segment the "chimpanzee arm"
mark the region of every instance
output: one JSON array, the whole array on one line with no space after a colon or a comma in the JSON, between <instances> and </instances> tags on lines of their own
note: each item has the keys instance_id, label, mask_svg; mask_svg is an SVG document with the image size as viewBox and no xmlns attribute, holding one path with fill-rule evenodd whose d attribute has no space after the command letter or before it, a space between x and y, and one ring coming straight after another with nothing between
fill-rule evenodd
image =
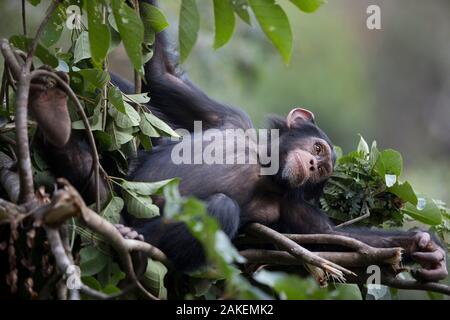
<instances>
[{"instance_id":1,"label":"chimpanzee arm","mask_svg":"<svg viewBox=\"0 0 450 320\"><path fill-rule=\"evenodd\" d=\"M410 259L419 263L424 268L417 272L415 276L423 280L434 281L440 280L446 278L448 274L446 264L446 251L438 239L432 234L422 231L389 231L376 229L360 228L336 228L323 211L307 203L300 201L296 201L296 203L290 203L282 208L280 220L280 227L282 232L293 233L301 233L305 234L312 233L323 233L347 236L361 241L373 247L402 247L405 251L404 257L406 261Z\"/></svg>"},{"instance_id":2,"label":"chimpanzee arm","mask_svg":"<svg viewBox=\"0 0 450 320\"><path fill-rule=\"evenodd\" d=\"M203 129L223 127L238 128L248 129L252 127L252 123L246 114L239 110L222 104L210 98L196 86L189 81L184 73L180 71L177 65L177 59L174 53L169 52L167 39L164 31L156 35L153 55L149 62L145 65L145 80L143 83L143 91L149 92L151 99L149 109L157 116L162 119L174 128L182 128L193 131L193 121L202 121L202 125ZM149 0L140 0L156 6L157 1Z\"/></svg>"},{"instance_id":3,"label":"chimpanzee arm","mask_svg":"<svg viewBox=\"0 0 450 320\"><path fill-rule=\"evenodd\" d=\"M58 177L64 177L69 180L80 193L87 204L95 202L95 177L93 169L93 159L90 148L86 141L73 132L68 142L63 146L56 146L49 142L42 132L38 132L35 141L37 147L41 149L44 157L51 167L54 174ZM106 200L108 192L105 181L100 177L100 197L101 201Z\"/></svg>"}]
</instances>

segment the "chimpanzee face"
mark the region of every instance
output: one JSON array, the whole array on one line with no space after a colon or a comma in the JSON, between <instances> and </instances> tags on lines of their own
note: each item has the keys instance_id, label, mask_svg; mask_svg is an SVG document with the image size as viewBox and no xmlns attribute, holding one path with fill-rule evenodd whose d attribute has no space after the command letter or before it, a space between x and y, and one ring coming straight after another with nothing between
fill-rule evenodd
<instances>
[{"instance_id":1,"label":"chimpanzee face","mask_svg":"<svg viewBox=\"0 0 450 320\"><path fill-rule=\"evenodd\" d=\"M296 108L291 111L286 119L287 129L280 135L280 166L279 177L286 182L292 187L299 187L307 184L312 185L319 184L331 176L333 169L336 157L333 147L329 139L326 135L314 122L314 115L310 111L300 108Z\"/></svg>"}]
</instances>

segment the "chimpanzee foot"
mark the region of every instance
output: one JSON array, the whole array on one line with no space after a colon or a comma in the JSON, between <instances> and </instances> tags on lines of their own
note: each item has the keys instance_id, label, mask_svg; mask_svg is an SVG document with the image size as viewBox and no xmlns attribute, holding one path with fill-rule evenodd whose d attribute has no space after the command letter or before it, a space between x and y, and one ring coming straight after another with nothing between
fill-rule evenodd
<instances>
[{"instance_id":1,"label":"chimpanzee foot","mask_svg":"<svg viewBox=\"0 0 450 320\"><path fill-rule=\"evenodd\" d=\"M116 224L115 226L117 229L125 239L129 239L136 240L144 241L144 237L132 228L125 226L121 224Z\"/></svg>"}]
</instances>

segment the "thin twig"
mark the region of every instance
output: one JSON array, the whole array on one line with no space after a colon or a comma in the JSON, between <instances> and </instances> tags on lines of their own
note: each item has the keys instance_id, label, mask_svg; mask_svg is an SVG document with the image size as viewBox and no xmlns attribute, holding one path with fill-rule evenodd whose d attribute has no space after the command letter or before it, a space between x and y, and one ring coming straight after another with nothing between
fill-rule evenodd
<instances>
[{"instance_id":1,"label":"thin twig","mask_svg":"<svg viewBox=\"0 0 450 320\"><path fill-rule=\"evenodd\" d=\"M134 70L134 78L135 92L136 94L140 94L142 90L142 80L140 75L138 71L136 70ZM131 4L133 4L138 16L140 15L139 1L138 0L134 0L134 3Z\"/></svg>"},{"instance_id":2,"label":"thin twig","mask_svg":"<svg viewBox=\"0 0 450 320\"><path fill-rule=\"evenodd\" d=\"M23 36L27 36L26 16L26 2L27 1L23 0L21 1L22 19Z\"/></svg>"},{"instance_id":3,"label":"thin twig","mask_svg":"<svg viewBox=\"0 0 450 320\"><path fill-rule=\"evenodd\" d=\"M364 214L360 216L350 220L342 223L336 226L335 228L339 228L350 225L370 217L370 212L368 206L366 202L364 202L362 212L366 212Z\"/></svg>"}]
</instances>

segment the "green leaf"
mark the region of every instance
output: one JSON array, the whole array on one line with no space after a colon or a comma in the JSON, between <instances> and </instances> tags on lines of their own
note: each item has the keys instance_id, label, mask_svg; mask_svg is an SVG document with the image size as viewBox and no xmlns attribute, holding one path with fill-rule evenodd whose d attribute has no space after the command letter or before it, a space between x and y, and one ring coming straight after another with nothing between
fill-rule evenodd
<instances>
[{"instance_id":1,"label":"green leaf","mask_svg":"<svg viewBox=\"0 0 450 320\"><path fill-rule=\"evenodd\" d=\"M144 41L147 43L153 43L154 41L155 34L160 32L167 28L169 24L166 17L162 11L157 7L141 1L140 5L141 15L144 26Z\"/></svg>"},{"instance_id":2,"label":"green leaf","mask_svg":"<svg viewBox=\"0 0 450 320\"><path fill-rule=\"evenodd\" d=\"M80 262L81 275L84 277L95 275L99 273L108 263L108 256L103 253L97 248L92 246L88 246L81 249L80 254L81 261Z\"/></svg>"},{"instance_id":3,"label":"green leaf","mask_svg":"<svg viewBox=\"0 0 450 320\"><path fill-rule=\"evenodd\" d=\"M120 213L122 210L124 206L124 201L119 197L114 196L116 197L113 197L102 211L101 214L105 219L114 224L118 224L120 220Z\"/></svg>"},{"instance_id":4,"label":"green leaf","mask_svg":"<svg viewBox=\"0 0 450 320\"><path fill-rule=\"evenodd\" d=\"M103 16L102 12L101 3L94 1L87 1L86 4L87 9L89 42L92 58L96 64L100 64L105 58L108 52L111 40L111 35L109 29L107 25L103 23Z\"/></svg>"},{"instance_id":5,"label":"green leaf","mask_svg":"<svg viewBox=\"0 0 450 320\"><path fill-rule=\"evenodd\" d=\"M122 0L111 0L111 4L116 24L125 47L127 54L135 69L140 72L142 65L142 44L144 40L144 29L142 21L135 11L131 8Z\"/></svg>"},{"instance_id":6,"label":"green leaf","mask_svg":"<svg viewBox=\"0 0 450 320\"><path fill-rule=\"evenodd\" d=\"M387 149L380 152L374 168L384 180L386 174L393 174L397 176L397 177L401 175L402 170L403 166L403 162L401 154L397 151L391 149Z\"/></svg>"},{"instance_id":7,"label":"green leaf","mask_svg":"<svg viewBox=\"0 0 450 320\"><path fill-rule=\"evenodd\" d=\"M292 49L292 35L291 30L287 16L281 7L272 0L249 0L249 3L255 15L257 20L265 34L272 42L278 50L283 58L283 59L286 64L289 62Z\"/></svg>"},{"instance_id":8,"label":"green leaf","mask_svg":"<svg viewBox=\"0 0 450 320\"><path fill-rule=\"evenodd\" d=\"M46 47L49 47L55 44L60 38L65 26L65 22L67 18L66 10L66 6L62 5L59 5L50 18L42 33L41 40L42 44Z\"/></svg>"},{"instance_id":9,"label":"green leaf","mask_svg":"<svg viewBox=\"0 0 450 320\"><path fill-rule=\"evenodd\" d=\"M144 113L145 117L153 126L172 137L179 137L179 135L171 128L164 122L152 114L148 113Z\"/></svg>"},{"instance_id":10,"label":"green leaf","mask_svg":"<svg viewBox=\"0 0 450 320\"><path fill-rule=\"evenodd\" d=\"M149 102L150 100L150 96L149 98L148 93L142 93L140 94L123 94L123 100L127 102L139 104L145 104Z\"/></svg>"},{"instance_id":11,"label":"green leaf","mask_svg":"<svg viewBox=\"0 0 450 320\"><path fill-rule=\"evenodd\" d=\"M54 68L58 66L59 62L55 55L49 52L45 47L40 44L38 44L35 55L42 63L50 66ZM15 47L25 52L28 52L34 39L24 37L24 36L15 35L10 38L10 43Z\"/></svg>"},{"instance_id":12,"label":"green leaf","mask_svg":"<svg viewBox=\"0 0 450 320\"><path fill-rule=\"evenodd\" d=\"M108 113L113 117L117 126L121 128L129 128L140 125L141 119L139 113L129 104L128 103L124 103L125 109L125 113L123 113L119 112L116 108L110 108L108 109Z\"/></svg>"},{"instance_id":13,"label":"green leaf","mask_svg":"<svg viewBox=\"0 0 450 320\"><path fill-rule=\"evenodd\" d=\"M133 192L131 192L126 189L123 190L127 190L123 193L127 208L127 212L137 218L151 218L159 216L159 208L155 205L154 205L150 196L143 196Z\"/></svg>"},{"instance_id":14,"label":"green leaf","mask_svg":"<svg viewBox=\"0 0 450 320\"><path fill-rule=\"evenodd\" d=\"M191 51L197 40L200 23L200 17L197 6L196 0L182 0L180 11L179 28L179 41L180 57L181 63L184 62L189 55Z\"/></svg>"},{"instance_id":15,"label":"green leaf","mask_svg":"<svg viewBox=\"0 0 450 320\"><path fill-rule=\"evenodd\" d=\"M315 11L322 5L327 2L324 0L289 0L293 3L301 10L304 12L309 13L311 13Z\"/></svg>"},{"instance_id":16,"label":"green leaf","mask_svg":"<svg viewBox=\"0 0 450 320\"><path fill-rule=\"evenodd\" d=\"M160 137L160 135L156 129L153 126L147 119L144 113L141 112L140 114L141 116L141 120L139 126L143 134L149 137Z\"/></svg>"},{"instance_id":17,"label":"green leaf","mask_svg":"<svg viewBox=\"0 0 450 320\"><path fill-rule=\"evenodd\" d=\"M89 36L88 32L84 31L83 30L75 42L74 51L74 59L73 63L75 64L85 59L91 58L91 53L89 41Z\"/></svg>"},{"instance_id":18,"label":"green leaf","mask_svg":"<svg viewBox=\"0 0 450 320\"><path fill-rule=\"evenodd\" d=\"M103 88L110 80L110 76L108 72L98 69L81 69L79 72L85 80L86 81L90 82L96 88Z\"/></svg>"},{"instance_id":19,"label":"green leaf","mask_svg":"<svg viewBox=\"0 0 450 320\"><path fill-rule=\"evenodd\" d=\"M123 189L124 188L128 190L133 193L135 193L141 195L152 195L157 193L158 192L165 186L169 183L173 181L175 179L166 179L168 180L164 180L156 182L142 182L128 181L124 180L121 185Z\"/></svg>"},{"instance_id":20,"label":"green leaf","mask_svg":"<svg viewBox=\"0 0 450 320\"><path fill-rule=\"evenodd\" d=\"M88 118L89 126L90 124L91 131L99 131L103 130L102 123L102 118L100 114L94 114L93 116ZM83 130L85 129L84 122L81 120L77 120L72 123L72 128L76 130Z\"/></svg>"},{"instance_id":21,"label":"green leaf","mask_svg":"<svg viewBox=\"0 0 450 320\"><path fill-rule=\"evenodd\" d=\"M113 144L114 150L117 150L117 148L133 139L133 132L132 128L125 129L116 127L116 125L112 121L107 127L107 132L109 133L113 140Z\"/></svg>"},{"instance_id":22,"label":"green leaf","mask_svg":"<svg viewBox=\"0 0 450 320\"><path fill-rule=\"evenodd\" d=\"M405 182L401 184L396 184L392 187L388 189L388 191L396 195L402 199L403 200L412 204L416 206L418 201L417 197L412 187L408 182Z\"/></svg>"},{"instance_id":23,"label":"green leaf","mask_svg":"<svg viewBox=\"0 0 450 320\"><path fill-rule=\"evenodd\" d=\"M418 201L418 205L416 206L410 203L406 203L405 207L402 211L418 221L419 221L428 225L439 225L442 220L442 215L440 210L433 200L427 197L420 197L419 195Z\"/></svg>"},{"instance_id":24,"label":"green leaf","mask_svg":"<svg viewBox=\"0 0 450 320\"><path fill-rule=\"evenodd\" d=\"M117 87L113 86L109 88L108 93L108 99L111 104L119 111L124 114L126 113L125 108L125 107L121 91L117 88Z\"/></svg>"},{"instance_id":25,"label":"green leaf","mask_svg":"<svg viewBox=\"0 0 450 320\"><path fill-rule=\"evenodd\" d=\"M213 0L214 6L215 30L214 49L218 49L224 45L229 41L233 34L235 27L235 19L233 7L231 3L227 0Z\"/></svg>"},{"instance_id":26,"label":"green leaf","mask_svg":"<svg viewBox=\"0 0 450 320\"><path fill-rule=\"evenodd\" d=\"M40 4L41 0L27 0L31 5L36 6Z\"/></svg>"},{"instance_id":27,"label":"green leaf","mask_svg":"<svg viewBox=\"0 0 450 320\"><path fill-rule=\"evenodd\" d=\"M94 132L94 137L100 151L103 151L110 150L110 149L113 145L113 139L110 134L106 133L105 131L99 130Z\"/></svg>"},{"instance_id":28,"label":"green leaf","mask_svg":"<svg viewBox=\"0 0 450 320\"><path fill-rule=\"evenodd\" d=\"M147 267L143 277L142 281L145 287L153 294L157 297L161 299L167 299L167 290L164 284L164 278L168 271L166 267L161 262L153 260L149 258L147 261Z\"/></svg>"},{"instance_id":29,"label":"green leaf","mask_svg":"<svg viewBox=\"0 0 450 320\"><path fill-rule=\"evenodd\" d=\"M233 6L234 10L243 21L248 24L251 25L250 14L249 16L248 7L248 1L246 0L232 0L231 2Z\"/></svg>"}]
</instances>

